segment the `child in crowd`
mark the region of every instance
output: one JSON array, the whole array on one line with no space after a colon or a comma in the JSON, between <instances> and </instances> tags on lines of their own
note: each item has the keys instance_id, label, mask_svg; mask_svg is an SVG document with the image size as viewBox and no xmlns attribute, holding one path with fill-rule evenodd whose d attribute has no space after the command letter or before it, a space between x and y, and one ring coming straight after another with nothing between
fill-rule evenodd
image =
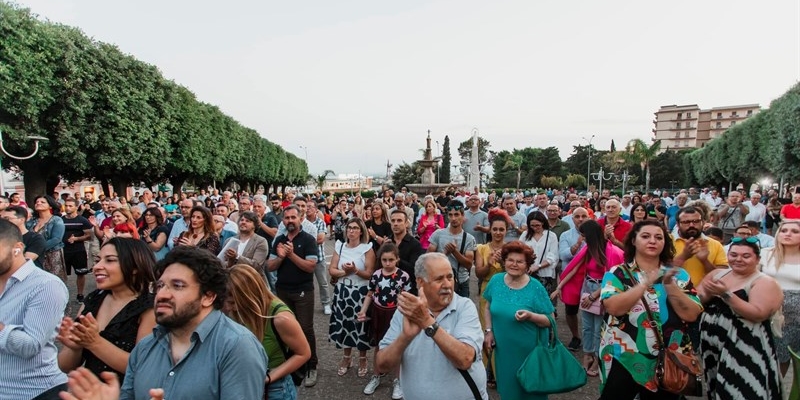
<instances>
[{"instance_id":1,"label":"child in crowd","mask_svg":"<svg viewBox=\"0 0 800 400\"><path fill-rule=\"evenodd\" d=\"M370 321L372 343L376 345L382 340L390 325L392 318L397 307L397 301L401 292L411 290L410 277L407 272L400 270L397 266L399 262L399 249L394 243L386 242L379 248L377 256L380 261L382 268L373 274L368 285L368 291L360 311L357 316L359 322ZM379 385L383 375L375 373L366 386L363 392L368 395L373 394ZM402 398L394 395L400 392L398 376L398 371L393 371L394 377L393 386L393 398ZM366 316L372 305L370 317Z\"/></svg>"}]
</instances>

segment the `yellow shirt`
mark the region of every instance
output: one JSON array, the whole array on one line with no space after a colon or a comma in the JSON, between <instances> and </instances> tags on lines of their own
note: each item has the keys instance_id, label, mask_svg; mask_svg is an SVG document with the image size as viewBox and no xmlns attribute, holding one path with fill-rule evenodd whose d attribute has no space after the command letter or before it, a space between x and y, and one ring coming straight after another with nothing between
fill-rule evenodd
<instances>
[{"instance_id":1,"label":"yellow shirt","mask_svg":"<svg viewBox=\"0 0 800 400\"><path fill-rule=\"evenodd\" d=\"M708 259L710 263L716 266L727 266L728 262L726 253L722 244L715 239L702 235L700 239L707 241L707 245L709 253ZM689 273L693 286L697 287L705 276L706 272L704 265L696 256L692 257L684 261L683 268ZM684 250L686 239L678 237L673 239L676 255L678 255Z\"/></svg>"}]
</instances>

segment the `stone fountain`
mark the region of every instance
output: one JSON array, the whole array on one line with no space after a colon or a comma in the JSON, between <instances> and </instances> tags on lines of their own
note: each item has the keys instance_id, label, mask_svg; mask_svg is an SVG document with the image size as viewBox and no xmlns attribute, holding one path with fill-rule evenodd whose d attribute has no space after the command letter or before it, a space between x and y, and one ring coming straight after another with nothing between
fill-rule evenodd
<instances>
[{"instance_id":1,"label":"stone fountain","mask_svg":"<svg viewBox=\"0 0 800 400\"><path fill-rule=\"evenodd\" d=\"M417 162L424 168L421 178L421 183L410 184L406 185L409 190L421 196L437 193L442 189L451 186L448 184L436 183L436 176L433 170L438 165L439 161L432 156L430 131L429 129L426 141L427 143L423 158Z\"/></svg>"}]
</instances>

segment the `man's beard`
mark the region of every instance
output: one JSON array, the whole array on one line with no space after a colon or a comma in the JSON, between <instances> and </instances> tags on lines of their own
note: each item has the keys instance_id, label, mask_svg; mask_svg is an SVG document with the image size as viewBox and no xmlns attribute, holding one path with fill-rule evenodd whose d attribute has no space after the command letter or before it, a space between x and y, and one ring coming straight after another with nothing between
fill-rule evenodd
<instances>
[{"instance_id":1,"label":"man's beard","mask_svg":"<svg viewBox=\"0 0 800 400\"><path fill-rule=\"evenodd\" d=\"M680 236L685 239L695 238L696 239L701 237L702 233L703 232L699 230L694 228L690 228L688 229L680 232Z\"/></svg>"},{"instance_id":2,"label":"man's beard","mask_svg":"<svg viewBox=\"0 0 800 400\"><path fill-rule=\"evenodd\" d=\"M171 302L164 302L173 307L173 311L172 315L159 315L158 311L156 311L156 322L168 329L172 329L181 328L187 325L189 321L190 321L200 313L200 308L201 300L198 298L197 300L189 303L182 307L178 308ZM155 307L159 307L157 303Z\"/></svg>"},{"instance_id":3,"label":"man's beard","mask_svg":"<svg viewBox=\"0 0 800 400\"><path fill-rule=\"evenodd\" d=\"M289 223L291 224L286 224L286 228L287 232L293 232L297 230L297 226L293 223Z\"/></svg>"}]
</instances>

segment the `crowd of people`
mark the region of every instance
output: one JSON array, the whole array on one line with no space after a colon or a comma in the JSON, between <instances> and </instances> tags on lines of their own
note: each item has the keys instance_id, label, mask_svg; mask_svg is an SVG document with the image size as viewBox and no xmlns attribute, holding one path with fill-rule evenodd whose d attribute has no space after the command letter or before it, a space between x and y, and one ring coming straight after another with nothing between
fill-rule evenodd
<instances>
[{"instance_id":1,"label":"crowd of people","mask_svg":"<svg viewBox=\"0 0 800 400\"><path fill-rule=\"evenodd\" d=\"M0 201L0 397L21 399L168 398L172 397L297 399L297 386L313 387L318 382L317 338L324 329L313 324L316 298L329 321L325 338L342 351L336 373L344 377L352 367L366 381L363 393L372 395L388 373L392 382L392 398L488 399L487 388L496 388L502 399L543 399L547 394L526 392L515 374L531 351L545 342L561 300L571 338L566 347L577 353L588 377L599 377L602 399L660 399L681 398L660 388L655 366L665 345L688 356L700 354L709 399L744 398L778 399L782 394L781 377L788 370L790 349L800 349L800 193L783 202L772 189L764 195L734 191L723 197L714 189L625 193L557 191L491 193L458 191L420 197L402 188L398 193L388 190L372 198L342 194L256 194L210 191L169 195L145 190L131 199L37 195L30 209L16 193ZM69 300L66 282L75 272L77 296ZM97 289L85 294L87 275L94 277ZM473 274L478 280L477 293L469 291ZM332 252L327 262L325 246L330 239Z\"/></svg>"}]
</instances>

